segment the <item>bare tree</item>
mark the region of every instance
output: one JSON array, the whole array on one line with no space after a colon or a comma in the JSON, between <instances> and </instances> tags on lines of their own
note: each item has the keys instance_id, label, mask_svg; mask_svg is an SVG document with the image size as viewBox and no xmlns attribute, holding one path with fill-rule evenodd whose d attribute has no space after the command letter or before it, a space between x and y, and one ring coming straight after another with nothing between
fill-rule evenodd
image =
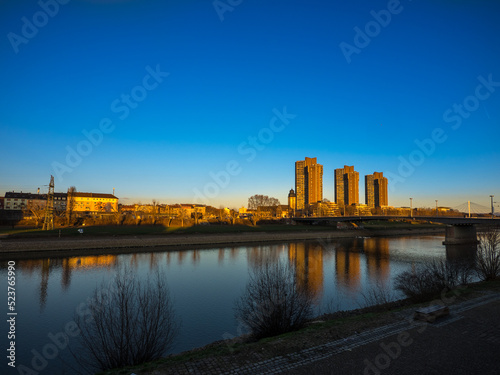
<instances>
[{"instance_id":1,"label":"bare tree","mask_svg":"<svg viewBox=\"0 0 500 375\"><path fill-rule=\"evenodd\" d=\"M195 221L195 225L198 225L198 221L201 215L200 211L199 213L199 208L195 206L193 210L192 216L193 216Z\"/></svg>"},{"instance_id":2,"label":"bare tree","mask_svg":"<svg viewBox=\"0 0 500 375\"><path fill-rule=\"evenodd\" d=\"M80 331L78 346L71 349L73 355L82 368L93 373L118 367L131 366L157 359L165 355L171 347L179 326L176 319L166 281L165 276L156 269L153 280L149 279L143 283L136 278L130 268L121 268L117 274L111 285L102 284L94 290L93 296L87 303L85 314L76 314L74 319Z\"/></svg>"},{"instance_id":3,"label":"bare tree","mask_svg":"<svg viewBox=\"0 0 500 375\"><path fill-rule=\"evenodd\" d=\"M255 210L260 206L267 206L276 207L280 205L280 203L278 199L273 197L269 197L265 195L258 195L258 194L253 196L248 199L248 209Z\"/></svg>"},{"instance_id":4,"label":"bare tree","mask_svg":"<svg viewBox=\"0 0 500 375\"><path fill-rule=\"evenodd\" d=\"M46 206L46 202L38 200L33 200L28 202L27 206L24 208L24 212L30 215L35 219L36 227L38 227L41 220L43 220L45 214Z\"/></svg>"},{"instance_id":5,"label":"bare tree","mask_svg":"<svg viewBox=\"0 0 500 375\"><path fill-rule=\"evenodd\" d=\"M273 264L267 263L251 272L244 294L235 302L235 316L250 332L255 339L277 335L302 328L311 316L313 297L311 293L304 289L300 289L296 281L296 270L288 264L277 262Z\"/></svg>"},{"instance_id":6,"label":"bare tree","mask_svg":"<svg viewBox=\"0 0 500 375\"><path fill-rule=\"evenodd\" d=\"M179 211L179 217L181 220L181 225L183 228L184 224L184 220L187 219L187 211L186 209L181 207Z\"/></svg>"},{"instance_id":7,"label":"bare tree","mask_svg":"<svg viewBox=\"0 0 500 375\"><path fill-rule=\"evenodd\" d=\"M479 241L476 262L476 270L480 278L484 280L492 280L500 277L500 231L493 229L491 229L485 232L479 233L478 237Z\"/></svg>"},{"instance_id":8,"label":"bare tree","mask_svg":"<svg viewBox=\"0 0 500 375\"><path fill-rule=\"evenodd\" d=\"M234 225L239 215L238 211L231 209L229 213L229 217L231 222L231 225Z\"/></svg>"},{"instance_id":9,"label":"bare tree","mask_svg":"<svg viewBox=\"0 0 500 375\"><path fill-rule=\"evenodd\" d=\"M150 211L152 215L153 220L153 224L156 224L158 215L159 205L158 201L155 199L153 199Z\"/></svg>"}]
</instances>

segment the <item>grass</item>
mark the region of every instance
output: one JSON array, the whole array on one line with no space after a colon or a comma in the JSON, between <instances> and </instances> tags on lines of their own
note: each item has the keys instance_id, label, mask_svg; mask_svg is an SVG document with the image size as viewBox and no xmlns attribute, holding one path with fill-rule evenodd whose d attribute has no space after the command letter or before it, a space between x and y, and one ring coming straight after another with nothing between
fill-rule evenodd
<instances>
[{"instance_id":1,"label":"grass","mask_svg":"<svg viewBox=\"0 0 500 375\"><path fill-rule=\"evenodd\" d=\"M249 233L256 232L287 232L310 231L329 231L336 230L336 226L305 225L267 224L254 226L244 225L208 225L188 226L184 227L176 226L166 227L162 225L104 225L73 227L63 227L48 231L44 231L41 229L28 228L24 227L12 229L10 226L0 227L0 234L6 235L10 238L42 238L59 237L59 231L62 237L73 237L82 236L77 229L82 227L84 231L83 236L115 236L138 235L193 234ZM419 223L415 224L397 221L370 221L363 223L365 230L379 230L424 228L433 228L440 227L440 224L424 223Z\"/></svg>"},{"instance_id":2,"label":"grass","mask_svg":"<svg viewBox=\"0 0 500 375\"><path fill-rule=\"evenodd\" d=\"M296 226L290 225L277 224L273 225L248 226L244 225L204 225L185 227L166 227L162 225L116 225L94 226L72 227L63 227L48 231L44 231L40 229L24 228L10 229L12 228L0 228L0 234L6 234L11 238L43 238L58 237L60 232L61 236L65 237L90 236L109 236L144 235L201 234L240 233L263 232L279 232L316 231L327 231L336 230L336 227L326 226ZM84 233L80 234L77 229L83 228Z\"/></svg>"}]
</instances>

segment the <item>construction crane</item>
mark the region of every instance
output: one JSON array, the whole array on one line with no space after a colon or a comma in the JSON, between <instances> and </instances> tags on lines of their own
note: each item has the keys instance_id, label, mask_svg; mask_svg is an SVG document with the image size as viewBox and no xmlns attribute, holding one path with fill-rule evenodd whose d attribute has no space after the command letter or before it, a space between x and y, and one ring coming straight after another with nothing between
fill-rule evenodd
<instances>
[{"instance_id":1,"label":"construction crane","mask_svg":"<svg viewBox=\"0 0 500 375\"><path fill-rule=\"evenodd\" d=\"M47 197L47 201L46 205L44 222L43 226L43 230L50 230L54 229L54 178L51 174L51 178L48 191Z\"/></svg>"}]
</instances>

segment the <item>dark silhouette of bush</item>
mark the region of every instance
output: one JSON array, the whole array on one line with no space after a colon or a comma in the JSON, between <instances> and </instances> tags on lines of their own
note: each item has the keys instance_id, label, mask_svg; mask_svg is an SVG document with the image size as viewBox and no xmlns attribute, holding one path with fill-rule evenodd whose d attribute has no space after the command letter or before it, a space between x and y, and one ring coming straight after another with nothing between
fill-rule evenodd
<instances>
[{"instance_id":1,"label":"dark silhouette of bush","mask_svg":"<svg viewBox=\"0 0 500 375\"><path fill-rule=\"evenodd\" d=\"M479 233L478 238L479 241L476 260L476 272L481 280L493 280L500 277L500 231L498 230L492 229L485 232Z\"/></svg>"},{"instance_id":2,"label":"dark silhouette of bush","mask_svg":"<svg viewBox=\"0 0 500 375\"><path fill-rule=\"evenodd\" d=\"M165 277L157 269L152 278L143 282L137 279L129 268L121 268L110 285L102 284L94 290L93 296L87 303L87 308L84 314L75 314L75 321L80 331L78 346L72 349L73 355L82 368L93 373L118 367L131 366L158 359L163 356L170 349L179 327L177 323Z\"/></svg>"},{"instance_id":3,"label":"dark silhouette of bush","mask_svg":"<svg viewBox=\"0 0 500 375\"><path fill-rule=\"evenodd\" d=\"M311 293L298 287L295 270L290 265L279 262L271 264L266 264L251 271L247 285L243 295L235 302L235 316L249 332L254 339L273 336L299 329L311 318L313 297Z\"/></svg>"},{"instance_id":4,"label":"dark silhouette of bush","mask_svg":"<svg viewBox=\"0 0 500 375\"><path fill-rule=\"evenodd\" d=\"M450 262L443 259L430 262L418 265L411 270L402 273L396 276L395 281L395 289L399 290L404 293L407 297L417 302L425 301L448 290L450 290L460 285L467 285L470 281L472 267L468 266L461 262Z\"/></svg>"}]
</instances>

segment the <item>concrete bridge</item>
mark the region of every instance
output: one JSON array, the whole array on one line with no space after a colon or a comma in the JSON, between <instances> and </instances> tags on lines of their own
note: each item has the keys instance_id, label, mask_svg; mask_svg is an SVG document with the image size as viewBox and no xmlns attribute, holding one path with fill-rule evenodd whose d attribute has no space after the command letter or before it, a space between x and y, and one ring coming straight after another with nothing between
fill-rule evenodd
<instances>
[{"instance_id":1,"label":"concrete bridge","mask_svg":"<svg viewBox=\"0 0 500 375\"><path fill-rule=\"evenodd\" d=\"M462 244L477 244L477 232L476 225L489 226L500 226L500 218L474 218L451 216L418 216L410 217L400 216L374 215L372 216L347 216L325 217L303 217L291 218L298 223L309 224L323 224L343 222L355 222L375 221L395 219L402 220L415 220L446 224L446 235L443 244L447 245Z\"/></svg>"}]
</instances>

